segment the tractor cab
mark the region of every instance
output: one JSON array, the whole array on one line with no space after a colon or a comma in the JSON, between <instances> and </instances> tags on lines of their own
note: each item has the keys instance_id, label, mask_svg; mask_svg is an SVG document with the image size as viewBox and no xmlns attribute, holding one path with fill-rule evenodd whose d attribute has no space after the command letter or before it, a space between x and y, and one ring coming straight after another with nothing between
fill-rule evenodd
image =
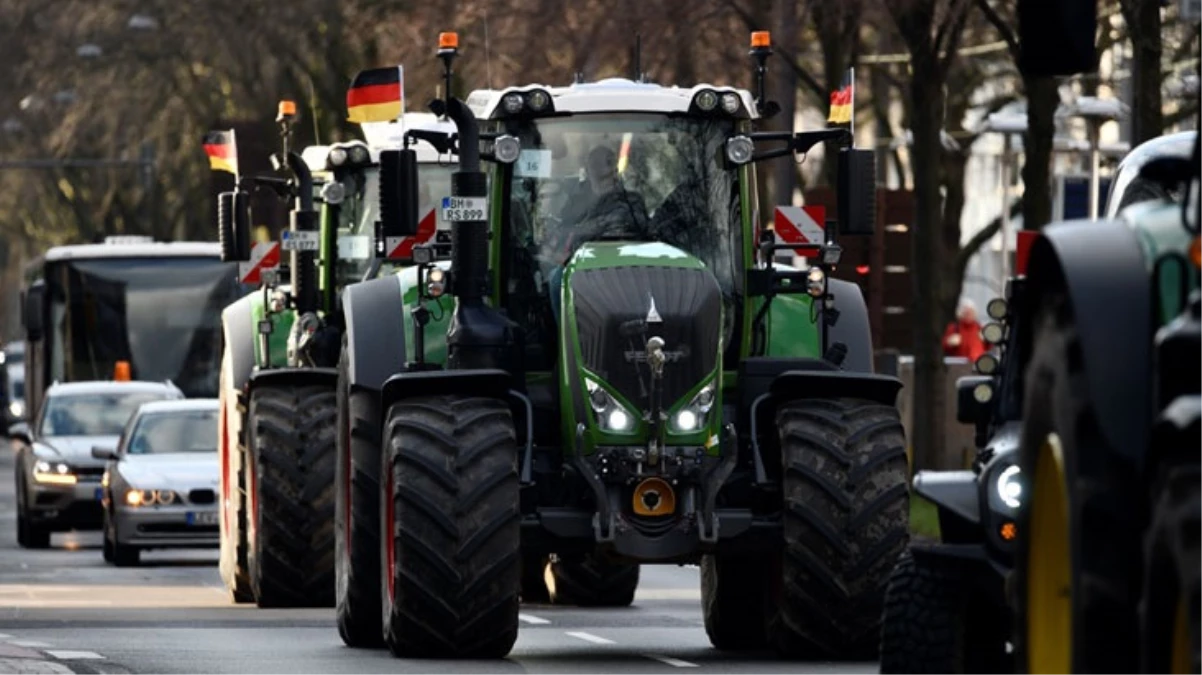
<instances>
[{"instance_id":1,"label":"tractor cab","mask_svg":"<svg viewBox=\"0 0 1202 675\"><path fill-rule=\"evenodd\" d=\"M375 223L380 219L380 186L379 163L381 151L401 146L403 134L409 130L428 130L450 134L454 132L454 124L429 113L406 113L401 120L393 122L370 122L361 124L366 141L355 140L307 149L305 158L315 176L322 175L328 180L320 189L320 198L336 228L337 253L334 274L336 287L396 272L396 266L374 246ZM413 145L422 172L418 191L419 237L435 245L438 257L450 257L450 223L441 217L435 200L450 193L450 177L455 168L456 159L453 153L440 151L428 142L419 140Z\"/></svg>"}]
</instances>

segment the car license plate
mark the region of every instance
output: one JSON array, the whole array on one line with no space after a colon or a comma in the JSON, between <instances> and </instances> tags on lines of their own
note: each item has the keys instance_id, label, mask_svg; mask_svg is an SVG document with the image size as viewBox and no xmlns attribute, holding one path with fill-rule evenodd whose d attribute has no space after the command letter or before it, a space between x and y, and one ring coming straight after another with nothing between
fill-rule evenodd
<instances>
[{"instance_id":1,"label":"car license plate","mask_svg":"<svg viewBox=\"0 0 1202 675\"><path fill-rule=\"evenodd\" d=\"M213 525L217 524L217 512L191 512L187 513L187 524L191 526L208 525Z\"/></svg>"},{"instance_id":2,"label":"car license plate","mask_svg":"<svg viewBox=\"0 0 1202 675\"><path fill-rule=\"evenodd\" d=\"M103 488L95 488L95 501L102 501L104 492L103 493Z\"/></svg>"}]
</instances>

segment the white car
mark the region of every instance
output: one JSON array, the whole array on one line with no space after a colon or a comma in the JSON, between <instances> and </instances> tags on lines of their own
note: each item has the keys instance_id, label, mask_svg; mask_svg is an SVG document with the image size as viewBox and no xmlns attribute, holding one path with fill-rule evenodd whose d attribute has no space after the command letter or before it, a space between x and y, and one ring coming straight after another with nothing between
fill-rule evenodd
<instances>
[{"instance_id":1,"label":"white car","mask_svg":"<svg viewBox=\"0 0 1202 675\"><path fill-rule=\"evenodd\" d=\"M16 465L18 543L24 548L47 548L52 532L99 529L102 515L101 500L103 462L94 458L92 447L99 445L113 446L133 412L145 402L184 398L183 392L170 383L135 381L86 381L54 384L47 391L39 413L31 427L13 434L19 443Z\"/></svg>"},{"instance_id":2,"label":"white car","mask_svg":"<svg viewBox=\"0 0 1202 675\"><path fill-rule=\"evenodd\" d=\"M217 438L219 401L215 399L188 399L147 403L134 412L115 448L95 447L92 455L108 462L103 478L104 536L103 552L105 560L120 566L138 565L141 550L173 548L216 548L219 544L217 491L219 484Z\"/></svg>"}]
</instances>

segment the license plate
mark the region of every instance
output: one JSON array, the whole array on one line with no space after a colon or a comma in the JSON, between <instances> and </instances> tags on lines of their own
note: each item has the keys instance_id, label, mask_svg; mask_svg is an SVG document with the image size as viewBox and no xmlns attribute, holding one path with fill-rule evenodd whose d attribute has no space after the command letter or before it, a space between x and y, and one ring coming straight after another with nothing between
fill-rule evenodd
<instances>
[{"instance_id":1,"label":"license plate","mask_svg":"<svg viewBox=\"0 0 1202 675\"><path fill-rule=\"evenodd\" d=\"M94 493L96 501L102 501L104 493L102 488L96 488Z\"/></svg>"},{"instance_id":2,"label":"license plate","mask_svg":"<svg viewBox=\"0 0 1202 675\"><path fill-rule=\"evenodd\" d=\"M281 242L281 249L291 251L291 250L306 251L318 251L320 242L319 232L309 231L301 231L293 232L289 230L282 231Z\"/></svg>"},{"instance_id":3,"label":"license plate","mask_svg":"<svg viewBox=\"0 0 1202 675\"><path fill-rule=\"evenodd\" d=\"M187 524L191 526L208 525L215 525L218 523L217 512L191 512L187 513Z\"/></svg>"},{"instance_id":4,"label":"license plate","mask_svg":"<svg viewBox=\"0 0 1202 675\"><path fill-rule=\"evenodd\" d=\"M463 221L482 221L487 219L487 198L477 197L444 197L442 201L441 215L444 222Z\"/></svg>"}]
</instances>

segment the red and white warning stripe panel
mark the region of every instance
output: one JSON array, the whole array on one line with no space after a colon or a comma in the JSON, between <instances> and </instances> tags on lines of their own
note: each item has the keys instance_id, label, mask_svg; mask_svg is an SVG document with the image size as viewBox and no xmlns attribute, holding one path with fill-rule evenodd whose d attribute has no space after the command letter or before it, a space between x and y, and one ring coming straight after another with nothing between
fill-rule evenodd
<instances>
[{"instance_id":1,"label":"red and white warning stripe panel","mask_svg":"<svg viewBox=\"0 0 1202 675\"><path fill-rule=\"evenodd\" d=\"M426 242L434 237L437 227L435 210L431 209L419 222L416 236L410 237L387 237L385 241L386 260L409 260L412 256L412 251L415 245Z\"/></svg>"},{"instance_id":2,"label":"red and white warning stripe panel","mask_svg":"<svg viewBox=\"0 0 1202 675\"><path fill-rule=\"evenodd\" d=\"M261 271L270 270L278 267L280 263L280 242L256 242L252 249L249 261L239 263L239 278L241 283L248 284L261 284Z\"/></svg>"},{"instance_id":3,"label":"red and white warning stripe panel","mask_svg":"<svg viewBox=\"0 0 1202 675\"><path fill-rule=\"evenodd\" d=\"M794 252L800 256L816 255L816 248L825 243L825 208L819 204L811 206L777 206L775 210L774 227L777 243L800 245Z\"/></svg>"}]
</instances>

